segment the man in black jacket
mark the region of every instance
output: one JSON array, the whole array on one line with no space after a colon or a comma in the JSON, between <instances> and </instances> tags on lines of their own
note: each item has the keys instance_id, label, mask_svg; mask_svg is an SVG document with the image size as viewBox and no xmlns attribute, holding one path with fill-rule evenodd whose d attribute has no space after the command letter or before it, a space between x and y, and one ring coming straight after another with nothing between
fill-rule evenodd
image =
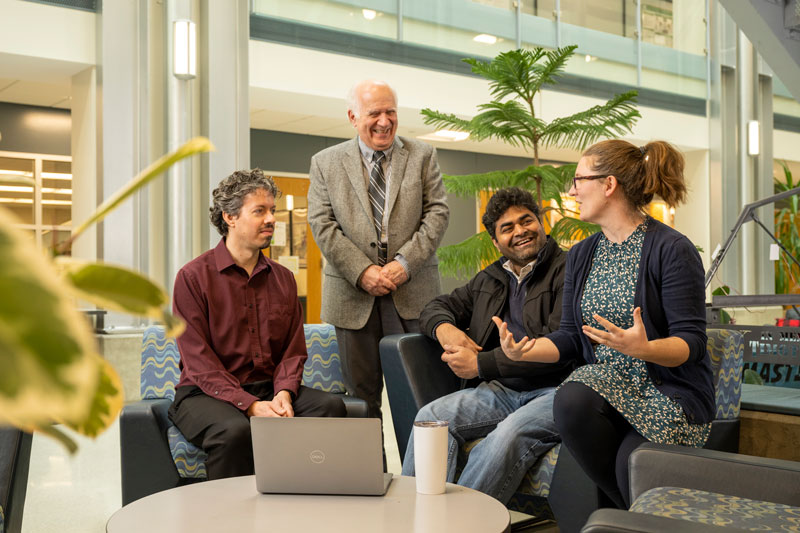
<instances>
[{"instance_id":1,"label":"man in black jacket","mask_svg":"<svg viewBox=\"0 0 800 533\"><path fill-rule=\"evenodd\" d=\"M470 452L457 483L493 496L504 504L508 502L529 468L545 453L560 440L553 421L552 406L555 389L574 368L572 362L548 364L512 362L503 353L491 317L496 315L504 320L516 338L537 338L559 328L566 253L544 232L538 205L530 193L518 188L498 190L488 203L482 222L503 257L480 272L464 286L432 300L421 312L420 325L423 332L440 343L444 351L441 357L456 375L466 380L478 378L479 384L438 399L423 407L415 420L445 420L449 422L448 465L447 481L454 482L459 460L459 451L465 442L483 438ZM413 431L403 464L402 475L414 475Z\"/></svg>"}]
</instances>

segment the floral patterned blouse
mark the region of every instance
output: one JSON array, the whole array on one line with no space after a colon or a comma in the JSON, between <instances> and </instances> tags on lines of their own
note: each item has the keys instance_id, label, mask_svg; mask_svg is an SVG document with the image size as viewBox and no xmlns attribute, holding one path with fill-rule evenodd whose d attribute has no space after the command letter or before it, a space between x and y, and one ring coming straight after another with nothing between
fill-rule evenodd
<instances>
[{"instance_id":1,"label":"floral patterned blouse","mask_svg":"<svg viewBox=\"0 0 800 533\"><path fill-rule=\"evenodd\" d=\"M690 424L681 406L658 390L653 383L643 360L625 355L605 345L599 344L594 347L597 363L578 367L564 382L579 382L593 389L607 401L648 441L699 447L704 445L709 435L711 424ZM646 226L646 220L622 243L614 243L601 236L594 254L591 268L583 290L581 305L583 323L598 329L604 329L592 316L597 314L621 328L633 327L634 296Z\"/></svg>"}]
</instances>

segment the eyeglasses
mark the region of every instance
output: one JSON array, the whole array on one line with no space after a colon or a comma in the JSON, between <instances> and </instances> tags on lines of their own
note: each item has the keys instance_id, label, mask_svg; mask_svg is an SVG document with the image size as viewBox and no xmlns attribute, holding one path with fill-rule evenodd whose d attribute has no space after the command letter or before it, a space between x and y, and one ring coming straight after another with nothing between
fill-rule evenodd
<instances>
[{"instance_id":1,"label":"eyeglasses","mask_svg":"<svg viewBox=\"0 0 800 533\"><path fill-rule=\"evenodd\" d=\"M609 176L607 175L592 175L588 176L575 176L572 178L573 186L576 190L578 187L578 182L581 180L592 180L603 179Z\"/></svg>"}]
</instances>

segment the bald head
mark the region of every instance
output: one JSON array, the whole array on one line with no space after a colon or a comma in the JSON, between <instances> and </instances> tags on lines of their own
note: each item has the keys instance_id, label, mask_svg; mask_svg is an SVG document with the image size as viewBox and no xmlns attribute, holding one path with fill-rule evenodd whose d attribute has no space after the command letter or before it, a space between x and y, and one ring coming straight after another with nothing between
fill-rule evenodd
<instances>
[{"instance_id":1,"label":"bald head","mask_svg":"<svg viewBox=\"0 0 800 533\"><path fill-rule=\"evenodd\" d=\"M362 141L373 150L387 150L392 144L397 130L397 102L396 93L387 83L377 80L365 80L355 85L348 94L348 119L357 131Z\"/></svg>"},{"instance_id":2,"label":"bald head","mask_svg":"<svg viewBox=\"0 0 800 533\"><path fill-rule=\"evenodd\" d=\"M362 80L351 87L347 94L346 100L348 112L352 112L357 117L361 116L361 107L360 96L364 90L369 91L379 87L384 88L388 88L392 95L394 100L395 106L397 105L397 95L393 88L384 81L380 80Z\"/></svg>"}]
</instances>

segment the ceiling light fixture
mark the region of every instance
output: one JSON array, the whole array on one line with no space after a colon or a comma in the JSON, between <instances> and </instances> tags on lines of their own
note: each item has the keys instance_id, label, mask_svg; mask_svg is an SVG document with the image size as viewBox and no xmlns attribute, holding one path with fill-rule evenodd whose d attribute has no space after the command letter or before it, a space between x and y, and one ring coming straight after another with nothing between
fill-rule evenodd
<instances>
[{"instance_id":1,"label":"ceiling light fixture","mask_svg":"<svg viewBox=\"0 0 800 533\"><path fill-rule=\"evenodd\" d=\"M72 174L70 173L46 172L42 172L41 175L44 178L52 179L67 180L72 180Z\"/></svg>"},{"instance_id":2,"label":"ceiling light fixture","mask_svg":"<svg viewBox=\"0 0 800 533\"><path fill-rule=\"evenodd\" d=\"M451 142L463 141L469 137L469 132L464 132L444 129L428 134L417 137L426 140L436 141Z\"/></svg>"},{"instance_id":3,"label":"ceiling light fixture","mask_svg":"<svg viewBox=\"0 0 800 533\"><path fill-rule=\"evenodd\" d=\"M474 37L473 40L480 43L484 44L493 45L498 41L497 37L492 35L486 34L479 34Z\"/></svg>"},{"instance_id":4,"label":"ceiling light fixture","mask_svg":"<svg viewBox=\"0 0 800 533\"><path fill-rule=\"evenodd\" d=\"M362 9L362 14L365 19L369 20L373 20L376 18L377 14L378 13L374 10L370 9Z\"/></svg>"}]
</instances>

